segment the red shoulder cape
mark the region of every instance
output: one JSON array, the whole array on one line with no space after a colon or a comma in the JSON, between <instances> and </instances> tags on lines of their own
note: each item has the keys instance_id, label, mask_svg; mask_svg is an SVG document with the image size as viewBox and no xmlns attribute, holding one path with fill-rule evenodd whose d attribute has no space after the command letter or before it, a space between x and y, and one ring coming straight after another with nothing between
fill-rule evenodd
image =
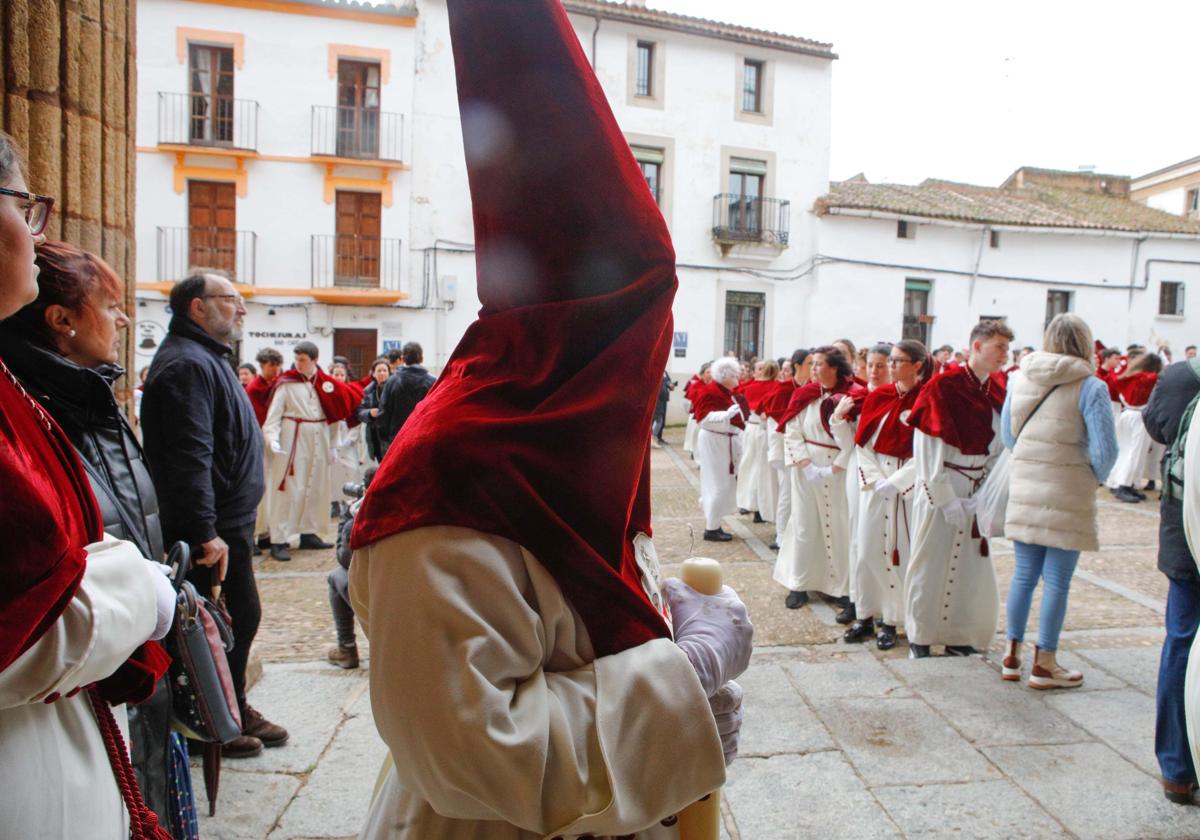
<instances>
[{"instance_id":1,"label":"red shoulder cape","mask_svg":"<svg viewBox=\"0 0 1200 840\"><path fill-rule=\"evenodd\" d=\"M1158 377L1158 373L1142 372L1120 379L1114 377L1116 389L1126 405L1137 407L1143 406L1148 402Z\"/></svg>"},{"instance_id":2,"label":"red shoulder cape","mask_svg":"<svg viewBox=\"0 0 1200 840\"><path fill-rule=\"evenodd\" d=\"M831 435L830 420L842 396L849 395L855 400L855 406L849 415L851 419L856 418L867 395L867 389L856 382L855 378L840 378L832 390L826 392L818 382L810 382L795 389L792 393L787 408L779 420L777 430L782 433L788 423L802 412L810 404L819 399L823 401L821 405L821 421L825 431Z\"/></svg>"},{"instance_id":3,"label":"red shoulder cape","mask_svg":"<svg viewBox=\"0 0 1200 840\"><path fill-rule=\"evenodd\" d=\"M909 424L924 433L938 438L970 455L985 455L993 438L992 412L1000 413L1005 397L1004 381L994 373L982 384L967 365L952 367L936 376L923 387L909 418Z\"/></svg>"},{"instance_id":4,"label":"red shoulder cape","mask_svg":"<svg viewBox=\"0 0 1200 840\"><path fill-rule=\"evenodd\" d=\"M757 413L762 411L761 407L764 400L773 393L778 383L773 380L752 380L741 385L741 393L745 398L751 412Z\"/></svg>"},{"instance_id":5,"label":"red shoulder cape","mask_svg":"<svg viewBox=\"0 0 1200 840\"><path fill-rule=\"evenodd\" d=\"M245 388L255 412L258 423L261 427L265 422L273 392L273 385L258 373Z\"/></svg>"},{"instance_id":6,"label":"red shoulder cape","mask_svg":"<svg viewBox=\"0 0 1200 840\"><path fill-rule=\"evenodd\" d=\"M333 424L344 420L348 422L353 419L353 425L357 425L356 409L362 400L362 393L357 387L357 383L343 383L328 375L318 365L313 383L328 424ZM281 373L271 385L272 392L283 383L303 383L307 381L296 369L292 368Z\"/></svg>"},{"instance_id":7,"label":"red shoulder cape","mask_svg":"<svg viewBox=\"0 0 1200 840\"><path fill-rule=\"evenodd\" d=\"M743 394L727 389L715 381L705 385L701 385L693 390L693 413L697 421L701 421L710 413L716 411L723 411L729 408L736 402L740 404L744 414L749 414L749 407ZM745 429L745 416L732 419L731 423L739 428Z\"/></svg>"},{"instance_id":8,"label":"red shoulder cape","mask_svg":"<svg viewBox=\"0 0 1200 840\"><path fill-rule=\"evenodd\" d=\"M792 395L798 387L792 377L784 381L774 383L774 388L765 396L760 404L760 412L766 414L776 425L786 412Z\"/></svg>"},{"instance_id":9,"label":"red shoulder cape","mask_svg":"<svg viewBox=\"0 0 1200 840\"><path fill-rule=\"evenodd\" d=\"M868 446L878 427L880 433L874 444L874 452L902 459L911 459L913 450L913 429L906 421L905 412L911 412L924 383L918 382L916 386L903 394L899 393L895 384L884 385L869 393L863 404L856 434L856 445Z\"/></svg>"}]
</instances>

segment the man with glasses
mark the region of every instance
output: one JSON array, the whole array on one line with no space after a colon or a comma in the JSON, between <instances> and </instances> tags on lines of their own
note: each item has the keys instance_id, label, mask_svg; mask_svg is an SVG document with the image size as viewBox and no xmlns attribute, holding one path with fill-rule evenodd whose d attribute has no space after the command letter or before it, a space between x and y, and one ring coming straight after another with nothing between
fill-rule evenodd
<instances>
[{"instance_id":1,"label":"man with glasses","mask_svg":"<svg viewBox=\"0 0 1200 840\"><path fill-rule=\"evenodd\" d=\"M25 220L32 236L36 237L43 234L48 223L54 203L54 198L35 194L4 187L0 187L0 194L17 198L25 216Z\"/></svg>"},{"instance_id":2,"label":"man with glasses","mask_svg":"<svg viewBox=\"0 0 1200 840\"><path fill-rule=\"evenodd\" d=\"M145 447L161 508L163 533L167 546L181 539L193 547L197 563L189 577L207 596L220 584L232 620L235 645L228 658L232 679L241 710L243 735L223 747L226 757L248 757L287 741L287 730L268 721L245 702L245 670L261 613L251 558L257 507L264 491L262 435L252 405L231 364L232 343L240 338L245 308L241 297L224 272L200 268L174 286L169 296L172 315L167 336L151 364L142 400L142 419Z\"/></svg>"}]
</instances>

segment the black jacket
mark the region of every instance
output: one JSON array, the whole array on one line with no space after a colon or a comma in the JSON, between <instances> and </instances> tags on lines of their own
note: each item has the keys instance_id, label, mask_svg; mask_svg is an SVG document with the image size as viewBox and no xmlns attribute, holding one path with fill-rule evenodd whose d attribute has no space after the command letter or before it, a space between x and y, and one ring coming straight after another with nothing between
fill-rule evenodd
<instances>
[{"instance_id":1,"label":"black jacket","mask_svg":"<svg viewBox=\"0 0 1200 840\"><path fill-rule=\"evenodd\" d=\"M0 329L0 354L31 395L35 397L62 428L84 463L102 514L105 531L115 537L133 542L145 557L161 562L164 554L158 502L148 466L140 445L116 402L111 386L125 371L116 365L93 369L83 368L50 350L31 343L8 329Z\"/></svg>"},{"instance_id":2,"label":"black jacket","mask_svg":"<svg viewBox=\"0 0 1200 840\"><path fill-rule=\"evenodd\" d=\"M382 411L378 419L382 421L381 430L383 449L385 453L421 398L422 400L436 381L421 365L407 365L402 367L385 382L380 402Z\"/></svg>"},{"instance_id":3,"label":"black jacket","mask_svg":"<svg viewBox=\"0 0 1200 840\"><path fill-rule=\"evenodd\" d=\"M230 362L231 349L211 338L191 320L177 315L171 319L168 335L155 355L145 384L141 410L144 443L162 509L163 531L168 541L183 540L196 546L216 537L218 530L237 529L253 522L264 490L262 434L250 401Z\"/></svg>"},{"instance_id":4,"label":"black jacket","mask_svg":"<svg viewBox=\"0 0 1200 840\"><path fill-rule=\"evenodd\" d=\"M364 392L364 397L357 410L358 417L364 428L368 455L377 462L381 462L385 451L382 434L383 424L383 416L371 417L370 410L380 407L380 388L376 381L372 380L367 386Z\"/></svg>"},{"instance_id":5,"label":"black jacket","mask_svg":"<svg viewBox=\"0 0 1200 840\"><path fill-rule=\"evenodd\" d=\"M1174 443L1183 413L1200 388L1200 380L1193 374L1186 360L1169 365L1161 374L1142 413L1142 420L1150 436L1156 441L1169 447ZM1168 577L1184 581L1196 581L1200 579L1184 534L1181 502L1168 499L1164 494L1160 503L1160 523L1158 567Z\"/></svg>"}]
</instances>

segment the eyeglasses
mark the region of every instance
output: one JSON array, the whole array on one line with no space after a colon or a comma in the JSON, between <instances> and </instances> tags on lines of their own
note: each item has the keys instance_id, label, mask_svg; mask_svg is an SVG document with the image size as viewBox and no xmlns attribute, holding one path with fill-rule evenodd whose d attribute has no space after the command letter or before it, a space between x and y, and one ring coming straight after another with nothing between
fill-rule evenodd
<instances>
[{"instance_id":1,"label":"eyeglasses","mask_svg":"<svg viewBox=\"0 0 1200 840\"><path fill-rule=\"evenodd\" d=\"M201 297L207 299L216 298L230 301L235 303L242 301L241 295L237 294L206 294Z\"/></svg>"},{"instance_id":2,"label":"eyeglasses","mask_svg":"<svg viewBox=\"0 0 1200 840\"><path fill-rule=\"evenodd\" d=\"M889 357L888 362L889 366L895 366L901 364L908 363L912 363L912 359L901 357Z\"/></svg>"},{"instance_id":3,"label":"eyeglasses","mask_svg":"<svg viewBox=\"0 0 1200 840\"><path fill-rule=\"evenodd\" d=\"M0 195L8 195L19 199L24 202L22 206L25 216L25 220L31 235L36 236L44 232L49 220L54 203L54 198L0 187Z\"/></svg>"}]
</instances>

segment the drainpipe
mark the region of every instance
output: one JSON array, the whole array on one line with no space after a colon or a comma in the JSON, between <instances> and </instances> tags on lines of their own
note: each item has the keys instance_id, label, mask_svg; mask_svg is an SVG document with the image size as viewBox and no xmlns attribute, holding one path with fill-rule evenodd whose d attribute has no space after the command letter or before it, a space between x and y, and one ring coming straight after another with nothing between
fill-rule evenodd
<instances>
[{"instance_id":1,"label":"drainpipe","mask_svg":"<svg viewBox=\"0 0 1200 840\"><path fill-rule=\"evenodd\" d=\"M980 233L980 239L975 262L969 283L968 304L970 305L973 301L973 295L980 268L983 250L987 239L991 231L990 227L985 226Z\"/></svg>"},{"instance_id":2,"label":"drainpipe","mask_svg":"<svg viewBox=\"0 0 1200 840\"><path fill-rule=\"evenodd\" d=\"M591 62L593 71L596 72L597 60L597 37L601 22L601 17L597 16L594 18L595 24L592 36L592 49Z\"/></svg>"}]
</instances>

